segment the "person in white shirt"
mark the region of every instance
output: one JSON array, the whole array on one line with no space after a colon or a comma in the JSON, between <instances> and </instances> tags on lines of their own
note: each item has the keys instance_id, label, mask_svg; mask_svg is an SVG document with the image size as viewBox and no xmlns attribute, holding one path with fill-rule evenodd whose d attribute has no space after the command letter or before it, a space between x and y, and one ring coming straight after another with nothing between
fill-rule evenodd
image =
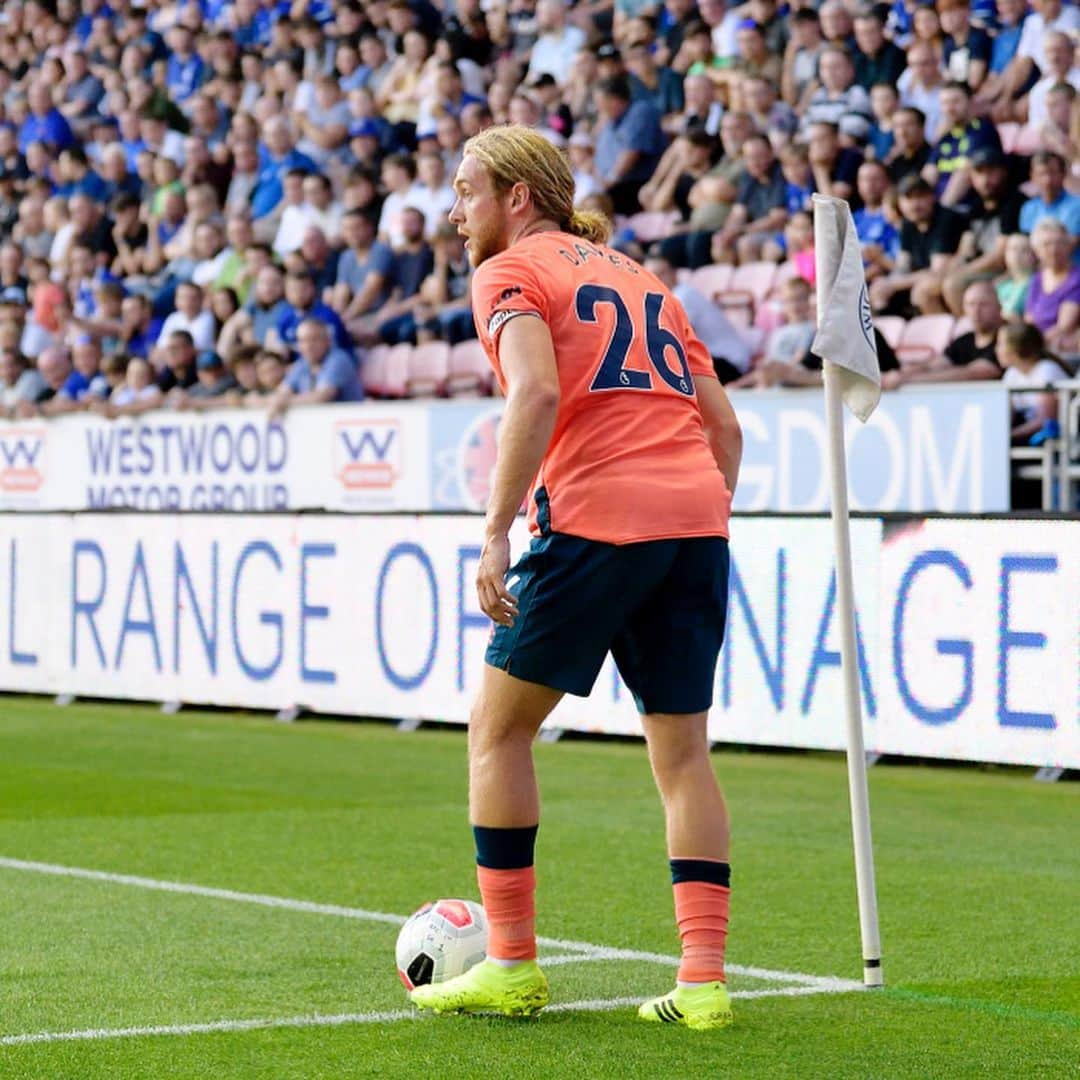
<instances>
[{"instance_id":1,"label":"person in white shirt","mask_svg":"<svg viewBox=\"0 0 1080 1080\"><path fill-rule=\"evenodd\" d=\"M1006 323L998 332L996 351L998 361L1004 369L1002 384L1011 391L1030 391L1009 394L1013 418L1011 435L1013 445L1028 445L1032 437L1057 417L1057 404L1055 395L1049 392L1055 384L1068 379L1068 374L1060 364L1046 355L1045 339L1038 328L1028 323Z\"/></svg>"},{"instance_id":2,"label":"person in white shirt","mask_svg":"<svg viewBox=\"0 0 1080 1080\"><path fill-rule=\"evenodd\" d=\"M536 21L540 34L531 51L528 73L529 79L545 72L551 74L560 85L564 85L569 77L574 58L586 42L586 34L579 28L566 23L566 7L563 0L538 0L536 7Z\"/></svg>"},{"instance_id":3,"label":"person in white shirt","mask_svg":"<svg viewBox=\"0 0 1080 1080\"><path fill-rule=\"evenodd\" d=\"M203 290L192 282L184 282L177 287L175 300L176 308L164 321L158 339L158 346L163 345L175 331L185 331L190 334L196 350L210 349L214 346L215 330L215 322L212 313L203 309Z\"/></svg>"},{"instance_id":4,"label":"person in white shirt","mask_svg":"<svg viewBox=\"0 0 1080 1080\"><path fill-rule=\"evenodd\" d=\"M1057 31L1069 34L1080 29L1080 12L1072 2L1067 4L1060 0L1031 0L1031 6L1035 9L1025 21L1018 46L1016 60L1029 60L1028 71L1033 63L1042 73L1047 70L1047 55L1045 49L1048 31Z\"/></svg>"},{"instance_id":5,"label":"person in white shirt","mask_svg":"<svg viewBox=\"0 0 1080 1080\"><path fill-rule=\"evenodd\" d=\"M389 156L382 162L381 177L383 187L388 191L381 209L378 227L378 239L396 249L404 243L403 214L407 208L415 205L413 200L415 193L416 165L411 153L397 153Z\"/></svg>"},{"instance_id":6,"label":"person in white shirt","mask_svg":"<svg viewBox=\"0 0 1080 1080\"><path fill-rule=\"evenodd\" d=\"M424 214L426 239L433 239L440 226L445 224L450 210L456 200L456 194L447 182L445 166L442 156L437 150L423 152L417 155L417 183L413 186L409 204Z\"/></svg>"},{"instance_id":7,"label":"person in white shirt","mask_svg":"<svg viewBox=\"0 0 1080 1080\"><path fill-rule=\"evenodd\" d=\"M568 150L575 186L574 205L579 208L584 201L592 195L603 191L605 186L596 170L594 141L590 135L580 132L571 136L568 142Z\"/></svg>"},{"instance_id":8,"label":"person in white shirt","mask_svg":"<svg viewBox=\"0 0 1080 1080\"><path fill-rule=\"evenodd\" d=\"M940 95L944 82L940 60L933 46L925 42L915 41L907 51L908 66L897 81L901 105L918 108L926 118L925 131L927 142L936 143L941 136L941 118Z\"/></svg>"},{"instance_id":9,"label":"person in white shirt","mask_svg":"<svg viewBox=\"0 0 1080 1080\"><path fill-rule=\"evenodd\" d=\"M711 355L717 375L722 383L733 382L749 369L753 349L716 304L687 282L678 282L675 270L668 260L660 256L649 256L644 263L645 269L655 275L673 294L680 302L694 331Z\"/></svg>"},{"instance_id":10,"label":"person in white shirt","mask_svg":"<svg viewBox=\"0 0 1080 1080\"><path fill-rule=\"evenodd\" d=\"M1058 84L1067 83L1080 91L1080 68L1073 65L1074 51L1072 41L1066 33L1051 29L1044 36L1044 53L1045 63L1039 67L1045 75L1030 91L1027 97L1027 124L1037 131L1048 122L1047 98L1051 89Z\"/></svg>"},{"instance_id":11,"label":"person in white shirt","mask_svg":"<svg viewBox=\"0 0 1080 1080\"><path fill-rule=\"evenodd\" d=\"M300 248L305 232L312 227L318 227L331 243L336 245L340 238L343 207L333 199L333 190L329 180L323 175L317 173L303 175L301 185L303 201L298 205L286 205L273 245L274 252L283 258ZM290 172L287 181L295 175Z\"/></svg>"}]
</instances>

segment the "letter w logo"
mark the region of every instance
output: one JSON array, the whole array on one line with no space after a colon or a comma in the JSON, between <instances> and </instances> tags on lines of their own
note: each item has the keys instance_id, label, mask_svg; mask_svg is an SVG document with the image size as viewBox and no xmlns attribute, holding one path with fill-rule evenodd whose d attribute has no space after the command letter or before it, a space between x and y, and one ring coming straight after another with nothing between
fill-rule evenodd
<instances>
[{"instance_id":1,"label":"letter w logo","mask_svg":"<svg viewBox=\"0 0 1080 1080\"><path fill-rule=\"evenodd\" d=\"M335 474L347 490L357 490L377 488L385 489L393 487L398 477L400 465L400 424L396 421L371 421L342 422L336 425L334 447Z\"/></svg>"},{"instance_id":2,"label":"letter w logo","mask_svg":"<svg viewBox=\"0 0 1080 1080\"><path fill-rule=\"evenodd\" d=\"M44 461L45 435L42 429L12 428L0 433L0 491L15 493L36 492L45 480L42 472Z\"/></svg>"}]
</instances>

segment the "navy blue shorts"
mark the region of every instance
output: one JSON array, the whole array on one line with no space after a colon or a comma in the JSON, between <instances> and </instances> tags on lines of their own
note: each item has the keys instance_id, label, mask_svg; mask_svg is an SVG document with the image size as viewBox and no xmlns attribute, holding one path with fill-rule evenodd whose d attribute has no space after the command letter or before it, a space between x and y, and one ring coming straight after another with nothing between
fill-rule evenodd
<instances>
[{"instance_id":1,"label":"navy blue shorts","mask_svg":"<svg viewBox=\"0 0 1080 1080\"><path fill-rule=\"evenodd\" d=\"M508 587L518 600L519 614L513 627L496 626L486 653L486 662L516 677L579 696L588 696L609 650L641 713L697 713L712 705L716 663L724 635L727 607L729 557L727 540L720 537L673 539L614 545L554 532L533 540L529 550L507 574Z\"/></svg>"}]
</instances>

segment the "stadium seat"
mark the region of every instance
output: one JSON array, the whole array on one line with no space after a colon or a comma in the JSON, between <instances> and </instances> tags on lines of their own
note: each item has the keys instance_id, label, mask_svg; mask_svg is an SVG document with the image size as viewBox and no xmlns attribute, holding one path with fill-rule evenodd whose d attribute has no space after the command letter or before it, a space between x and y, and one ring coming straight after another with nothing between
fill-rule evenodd
<instances>
[{"instance_id":1,"label":"stadium seat","mask_svg":"<svg viewBox=\"0 0 1080 1080\"><path fill-rule=\"evenodd\" d=\"M382 396L393 398L406 397L409 374L410 355L413 347L407 343L402 343L388 348L383 366L382 377Z\"/></svg>"},{"instance_id":2,"label":"stadium seat","mask_svg":"<svg viewBox=\"0 0 1080 1080\"><path fill-rule=\"evenodd\" d=\"M879 316L874 319L875 325L890 346L895 350L899 347L906 325L906 320L899 316Z\"/></svg>"},{"instance_id":3,"label":"stadium seat","mask_svg":"<svg viewBox=\"0 0 1080 1080\"><path fill-rule=\"evenodd\" d=\"M633 215L627 220L627 224L638 240L645 244L664 239L670 235L672 227L678 220L679 216L677 212L651 211L644 211Z\"/></svg>"},{"instance_id":4,"label":"stadium seat","mask_svg":"<svg viewBox=\"0 0 1080 1080\"><path fill-rule=\"evenodd\" d=\"M424 397L439 396L443 393L449 372L450 347L446 342L434 341L418 345L412 348L408 357L406 394L410 397Z\"/></svg>"},{"instance_id":5,"label":"stadium seat","mask_svg":"<svg viewBox=\"0 0 1080 1080\"><path fill-rule=\"evenodd\" d=\"M1014 139L1012 152L1021 156L1028 157L1043 148L1043 141L1039 130L1030 125L1026 124L1020 127Z\"/></svg>"},{"instance_id":6,"label":"stadium seat","mask_svg":"<svg viewBox=\"0 0 1080 1080\"><path fill-rule=\"evenodd\" d=\"M451 396L487 396L491 392L492 371L485 351L479 340L474 339L459 343L451 348L446 389Z\"/></svg>"},{"instance_id":7,"label":"stadium seat","mask_svg":"<svg viewBox=\"0 0 1080 1080\"><path fill-rule=\"evenodd\" d=\"M689 278L690 284L701 293L711 299L717 299L729 288L734 267L726 264L715 264L698 268L690 273Z\"/></svg>"},{"instance_id":8,"label":"stadium seat","mask_svg":"<svg viewBox=\"0 0 1080 1080\"><path fill-rule=\"evenodd\" d=\"M748 324L752 323L754 313L759 305L767 299L775 281L778 268L776 263L762 261L750 263L734 268L728 288L721 293L720 302L728 314Z\"/></svg>"},{"instance_id":9,"label":"stadium seat","mask_svg":"<svg viewBox=\"0 0 1080 1080\"><path fill-rule=\"evenodd\" d=\"M800 276L796 265L791 259L779 264L776 272L771 289L771 293L775 294L783 283L793 278Z\"/></svg>"},{"instance_id":10,"label":"stadium seat","mask_svg":"<svg viewBox=\"0 0 1080 1080\"><path fill-rule=\"evenodd\" d=\"M361 376L365 394L370 397L384 397L387 360L391 348L386 345L379 345L369 350L361 363Z\"/></svg>"},{"instance_id":11,"label":"stadium seat","mask_svg":"<svg viewBox=\"0 0 1080 1080\"><path fill-rule=\"evenodd\" d=\"M936 314L917 317L907 322L896 351L900 363L921 363L930 361L942 354L952 338L952 331L955 321L954 316L947 314Z\"/></svg>"},{"instance_id":12,"label":"stadium seat","mask_svg":"<svg viewBox=\"0 0 1080 1080\"><path fill-rule=\"evenodd\" d=\"M1021 125L1017 123L1009 122L997 123L997 130L1004 153L1012 153L1014 152Z\"/></svg>"}]
</instances>

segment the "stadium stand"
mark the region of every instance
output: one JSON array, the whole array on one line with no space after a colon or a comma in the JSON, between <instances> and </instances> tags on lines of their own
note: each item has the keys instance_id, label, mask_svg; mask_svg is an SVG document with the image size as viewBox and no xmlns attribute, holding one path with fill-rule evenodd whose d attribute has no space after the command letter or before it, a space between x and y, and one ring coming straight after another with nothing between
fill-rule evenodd
<instances>
[{"instance_id":1,"label":"stadium stand","mask_svg":"<svg viewBox=\"0 0 1080 1080\"><path fill-rule=\"evenodd\" d=\"M581 203L614 215L614 245L640 258L655 250L744 330L757 362L784 319L779 289L791 276L813 281L813 248L806 215L815 191L851 201L879 328L905 364L934 362L968 329L960 301L970 280L994 282L1007 320L1034 322L1069 372L1080 354L1080 275L1073 256L1080 225L1080 67L1075 60L1080 14L1074 2L1039 0L1016 18L1015 5L793 0L517 3L508 8L481 0L203 0L149 6L142 0L28 0L5 6L0 31L0 414L12 419L190 406L194 397L224 406L282 398L280 371L274 395L242 378L254 347L275 353L284 371L299 361L296 334L302 319L323 321L372 398L489 393L494 388L471 324L467 254L446 219L465 139L491 123L529 123L569 153ZM1019 241L1049 217L1061 227L1034 235L1035 259ZM125 371L134 360L150 362L153 389Z\"/></svg>"}]
</instances>

